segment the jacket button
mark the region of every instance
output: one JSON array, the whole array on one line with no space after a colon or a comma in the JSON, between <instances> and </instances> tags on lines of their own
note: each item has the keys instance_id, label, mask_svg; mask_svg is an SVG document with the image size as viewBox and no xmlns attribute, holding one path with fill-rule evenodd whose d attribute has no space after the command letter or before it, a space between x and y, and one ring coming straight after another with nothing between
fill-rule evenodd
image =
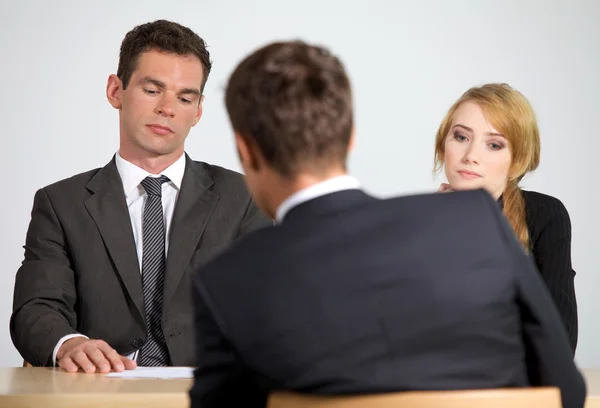
<instances>
[{"instance_id":1,"label":"jacket button","mask_svg":"<svg viewBox=\"0 0 600 408\"><path fill-rule=\"evenodd\" d=\"M133 340L131 344L133 347L137 348L141 347L144 343L143 339L137 338Z\"/></svg>"}]
</instances>

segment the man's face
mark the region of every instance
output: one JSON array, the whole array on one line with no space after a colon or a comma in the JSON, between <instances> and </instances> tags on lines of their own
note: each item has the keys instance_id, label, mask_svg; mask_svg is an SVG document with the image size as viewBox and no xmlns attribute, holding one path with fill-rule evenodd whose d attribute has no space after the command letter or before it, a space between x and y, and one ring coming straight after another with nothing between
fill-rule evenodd
<instances>
[{"instance_id":1,"label":"man's face","mask_svg":"<svg viewBox=\"0 0 600 408\"><path fill-rule=\"evenodd\" d=\"M122 84L118 78L121 88L118 92L118 102L111 101L114 107L120 109L120 125L121 141L120 152L123 157L140 158L151 158L168 155L178 158L183 153L185 140L191 128L197 124L202 114L202 103L201 88L203 80L203 66L196 56L183 56L151 50L140 54L136 67L125 90L122 89Z\"/></svg>"}]
</instances>

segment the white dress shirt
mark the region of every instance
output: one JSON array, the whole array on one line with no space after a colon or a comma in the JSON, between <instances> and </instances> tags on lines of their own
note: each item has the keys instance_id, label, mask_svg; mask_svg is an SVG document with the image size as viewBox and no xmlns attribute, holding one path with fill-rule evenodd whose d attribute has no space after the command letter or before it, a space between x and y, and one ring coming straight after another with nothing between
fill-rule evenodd
<instances>
[{"instance_id":1,"label":"white dress shirt","mask_svg":"<svg viewBox=\"0 0 600 408\"><path fill-rule=\"evenodd\" d=\"M142 220L143 210L147 195L140 182L147 177L158 177L162 175L168 177L170 181L162 184L162 202L165 226L165 257L168 252L170 229L173 214L185 170L186 162L185 154L158 175L152 174L122 158L117 151L115 159L116 166L121 179L131 222L140 271L141 274L143 249L142 240ZM81 334L72 334L62 337L55 347L52 357L55 366L57 352L65 341L75 337L88 337ZM127 356L133 360L137 359L137 351Z\"/></svg>"},{"instance_id":2,"label":"white dress shirt","mask_svg":"<svg viewBox=\"0 0 600 408\"><path fill-rule=\"evenodd\" d=\"M340 191L360 188L360 182L355 178L348 175L344 175L331 178L322 182L313 185L309 187L296 192L285 199L276 210L276 222L281 223L288 212L294 207L302 203L324 195Z\"/></svg>"}]
</instances>

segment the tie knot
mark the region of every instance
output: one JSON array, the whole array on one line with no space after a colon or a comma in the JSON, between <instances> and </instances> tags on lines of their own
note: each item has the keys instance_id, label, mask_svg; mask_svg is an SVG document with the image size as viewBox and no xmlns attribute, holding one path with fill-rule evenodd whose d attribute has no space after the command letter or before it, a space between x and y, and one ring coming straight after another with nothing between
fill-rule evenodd
<instances>
[{"instance_id":1,"label":"tie knot","mask_svg":"<svg viewBox=\"0 0 600 408\"><path fill-rule=\"evenodd\" d=\"M143 187L148 195L162 196L162 191L161 187L163 183L170 181L166 176L161 175L160 177L152 177L148 176L148 177L141 181L142 188Z\"/></svg>"}]
</instances>

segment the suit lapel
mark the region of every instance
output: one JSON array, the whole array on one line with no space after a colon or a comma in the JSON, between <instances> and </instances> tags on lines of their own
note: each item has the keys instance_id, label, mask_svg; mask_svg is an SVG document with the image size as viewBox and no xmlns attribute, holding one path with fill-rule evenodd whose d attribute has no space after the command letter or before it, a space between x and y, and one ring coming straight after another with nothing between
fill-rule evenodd
<instances>
[{"instance_id":1,"label":"suit lapel","mask_svg":"<svg viewBox=\"0 0 600 408\"><path fill-rule=\"evenodd\" d=\"M93 193L84 203L89 213L95 222L110 256L120 276L123 283L139 312L143 323L144 319L144 306L142 284L132 228L121 179L119 175L113 158L109 164L100 170L88 183L86 188Z\"/></svg>"},{"instance_id":2,"label":"suit lapel","mask_svg":"<svg viewBox=\"0 0 600 408\"><path fill-rule=\"evenodd\" d=\"M214 183L211 176L201 166L194 162L186 155L186 168L173 216L166 265L165 285L163 295L163 313L166 313L172 298L194 252L210 217L217 203L219 196L209 189Z\"/></svg>"}]
</instances>

